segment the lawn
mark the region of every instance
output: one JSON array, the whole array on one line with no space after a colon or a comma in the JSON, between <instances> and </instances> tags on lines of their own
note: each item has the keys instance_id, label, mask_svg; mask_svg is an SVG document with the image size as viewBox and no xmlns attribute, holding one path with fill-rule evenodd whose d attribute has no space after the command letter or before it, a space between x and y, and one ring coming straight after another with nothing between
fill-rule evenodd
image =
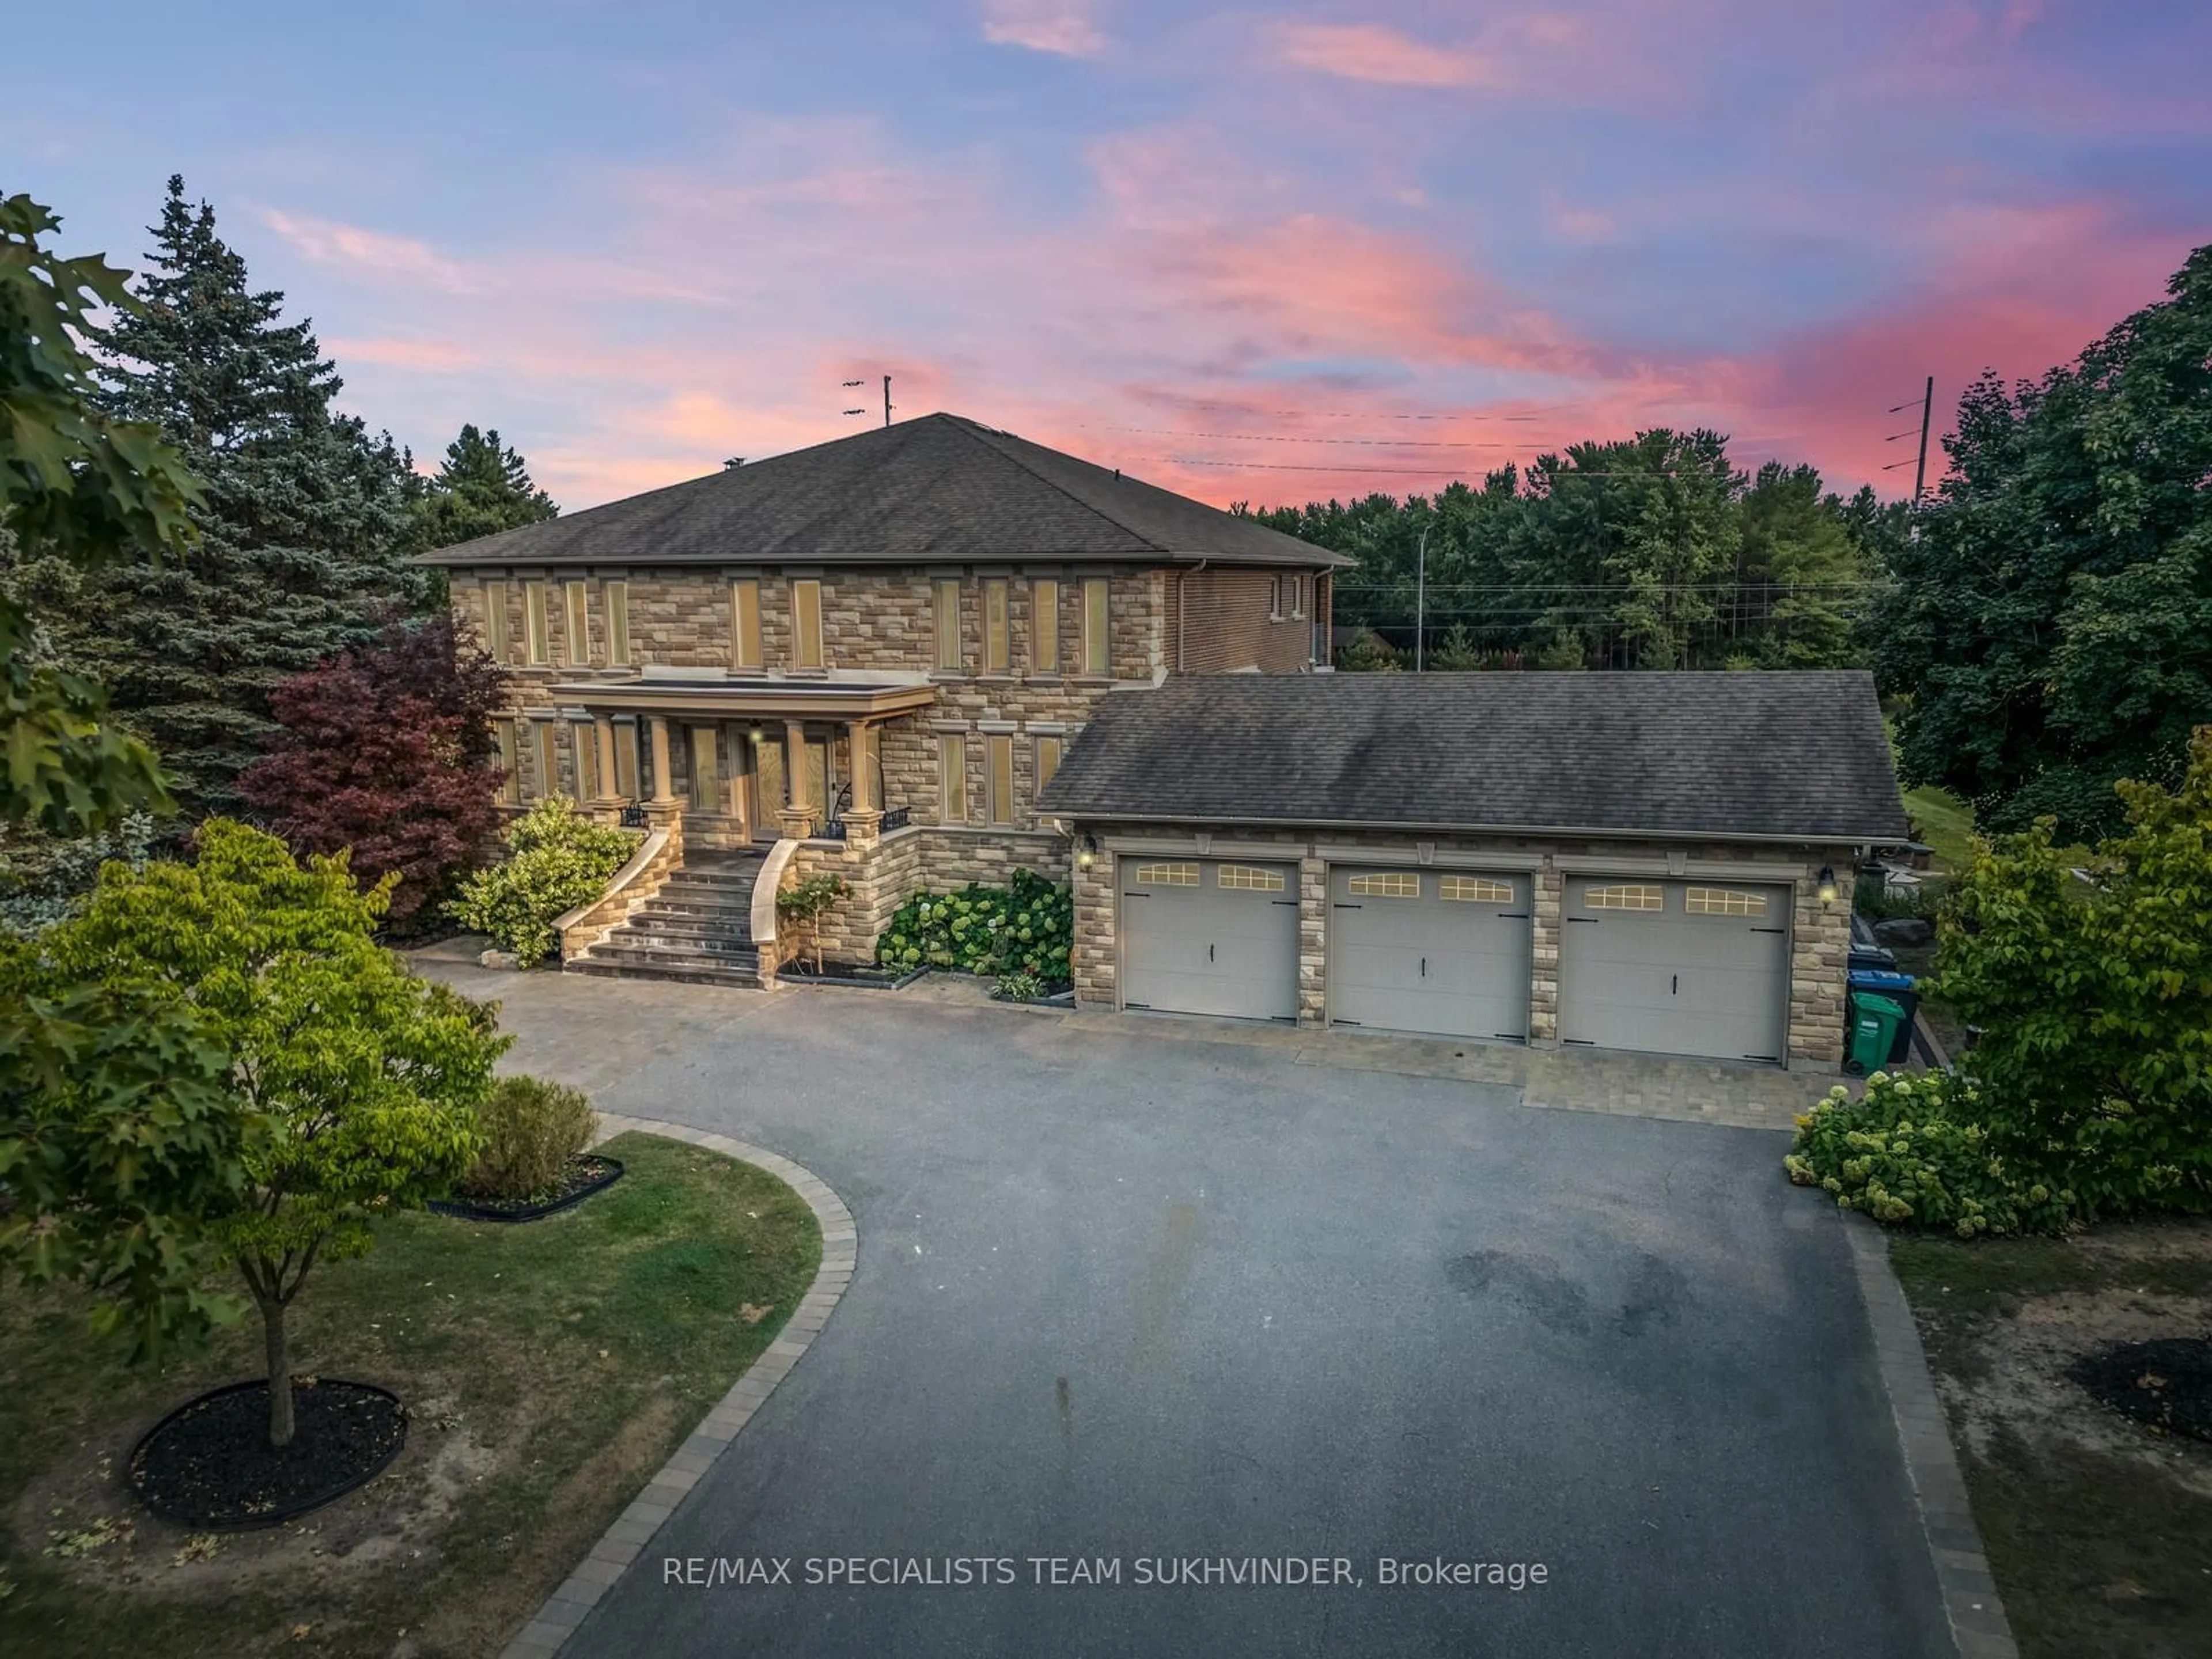
<instances>
[{"instance_id":1,"label":"lawn","mask_svg":"<svg viewBox=\"0 0 2212 1659\"><path fill-rule=\"evenodd\" d=\"M1972 807L1946 789L1934 786L1925 786L1905 791L1903 799L1909 817L1919 828L1920 838L1932 849L1938 866L1946 873L1962 872L1972 864L1974 827Z\"/></svg>"},{"instance_id":2,"label":"lawn","mask_svg":"<svg viewBox=\"0 0 2212 1659\"><path fill-rule=\"evenodd\" d=\"M2212 1444L2155 1435L2100 1405L2063 1374L2075 1356L2109 1341L2203 1334L2212 1318L2212 1225L2191 1221L2110 1227L2068 1240L1894 1240L1890 1255L1917 1317L1995 1577L2025 1659L2106 1654L2142 1659L2193 1659L2212 1651Z\"/></svg>"},{"instance_id":3,"label":"lawn","mask_svg":"<svg viewBox=\"0 0 2212 1659\"><path fill-rule=\"evenodd\" d=\"M137 1510L121 1479L134 1438L167 1409L207 1386L253 1373L258 1328L228 1330L210 1355L157 1370L125 1371L85 1332L82 1302L73 1294L0 1292L0 1648L49 1659L255 1655L478 1656L495 1653L777 1331L810 1286L821 1255L818 1227L805 1202L774 1177L714 1153L635 1133L605 1149L629 1165L624 1179L567 1212L522 1226L471 1224L419 1212L389 1218L370 1257L319 1269L295 1309L293 1355L296 1370L378 1382L402 1395L412 1413L408 1447L378 1481L302 1521L259 1532L191 1538Z\"/></svg>"}]
</instances>

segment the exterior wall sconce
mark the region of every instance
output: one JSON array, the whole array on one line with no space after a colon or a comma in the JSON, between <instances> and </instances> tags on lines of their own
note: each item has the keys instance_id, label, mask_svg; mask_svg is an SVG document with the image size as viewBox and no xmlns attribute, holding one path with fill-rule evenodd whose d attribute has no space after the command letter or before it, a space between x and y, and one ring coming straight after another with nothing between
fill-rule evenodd
<instances>
[{"instance_id":1,"label":"exterior wall sconce","mask_svg":"<svg viewBox=\"0 0 2212 1659\"><path fill-rule=\"evenodd\" d=\"M1087 872L1094 866L1097 848L1095 837L1086 834L1083 838L1076 860L1078 868Z\"/></svg>"},{"instance_id":2,"label":"exterior wall sconce","mask_svg":"<svg viewBox=\"0 0 2212 1659\"><path fill-rule=\"evenodd\" d=\"M756 726L749 728L748 738L750 744L756 747L761 746L766 740L764 732L762 727Z\"/></svg>"},{"instance_id":3,"label":"exterior wall sconce","mask_svg":"<svg viewBox=\"0 0 2212 1659\"><path fill-rule=\"evenodd\" d=\"M1832 866L1824 865L1818 875L1816 890L1818 898L1824 908L1832 907L1838 896L1838 883Z\"/></svg>"}]
</instances>

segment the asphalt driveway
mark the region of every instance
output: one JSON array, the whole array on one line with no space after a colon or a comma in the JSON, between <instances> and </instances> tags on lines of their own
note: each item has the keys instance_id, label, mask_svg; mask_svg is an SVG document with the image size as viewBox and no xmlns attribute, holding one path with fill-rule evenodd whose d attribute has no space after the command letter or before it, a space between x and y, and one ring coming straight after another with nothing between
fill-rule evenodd
<instances>
[{"instance_id":1,"label":"asphalt driveway","mask_svg":"<svg viewBox=\"0 0 2212 1659\"><path fill-rule=\"evenodd\" d=\"M585 1656L1935 1656L1953 1651L1838 1217L1780 1178L1778 1133L1522 1106L1514 1089L1302 1064L1265 1048L1152 1036L1140 1018L1101 1031L1012 1009L941 1007L870 993L788 991L769 996L441 967L442 977L507 1000L515 1066L582 1082L607 1109L711 1127L785 1152L833 1185L858 1219L859 1267L827 1330L564 1650ZM1543 1567L1541 1584L1386 1585L1383 1559ZM1328 1586L1139 1582L1236 1572L1248 1559L1322 1558ZM972 1582L810 1585L831 1558L913 1576ZM789 1584L733 1582L712 1562L788 1561ZM1117 1563L1121 1583L1053 1583L1052 1560Z\"/></svg>"}]
</instances>

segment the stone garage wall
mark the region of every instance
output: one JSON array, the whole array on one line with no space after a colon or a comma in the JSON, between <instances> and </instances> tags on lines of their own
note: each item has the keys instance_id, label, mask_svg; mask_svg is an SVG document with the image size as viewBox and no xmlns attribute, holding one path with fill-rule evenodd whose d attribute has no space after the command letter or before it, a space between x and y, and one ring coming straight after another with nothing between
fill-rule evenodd
<instances>
[{"instance_id":1,"label":"stone garage wall","mask_svg":"<svg viewBox=\"0 0 2212 1659\"><path fill-rule=\"evenodd\" d=\"M1533 860L1531 1042L1547 1047L1558 1042L1559 959L1566 860L1618 861L1620 873L1794 885L1786 1059L1791 1070L1839 1071L1844 1048L1853 848L1833 845L1784 846L1723 842L1698 843L1441 835L1379 830L1359 833L1296 830L1213 830L1191 825L1123 824L1085 822L1076 831L1097 837L1102 848L1090 872L1074 871L1076 992L1079 1004L1108 1009L1120 1006L1114 929L1116 856L1107 843L1119 838L1179 848L1188 856L1275 858L1298 862L1300 898L1299 1023L1316 1027L1326 1024L1327 878L1331 861L1354 862L1362 849L1397 855L1508 854ZM1816 877L1823 865L1834 868L1841 891L1833 907L1820 905ZM1802 869L1794 879L1728 871L1732 865L1790 865Z\"/></svg>"},{"instance_id":2,"label":"stone garage wall","mask_svg":"<svg viewBox=\"0 0 2212 1659\"><path fill-rule=\"evenodd\" d=\"M825 956L853 963L872 962L876 939L917 887L945 894L972 883L1005 887L1017 869L1027 869L1056 884L1067 882L1071 863L1069 840L1058 833L1000 830L984 833L914 827L884 836L869 848L823 841L804 842L789 866L794 880L821 871L842 876L854 890L826 916L821 933Z\"/></svg>"}]
</instances>

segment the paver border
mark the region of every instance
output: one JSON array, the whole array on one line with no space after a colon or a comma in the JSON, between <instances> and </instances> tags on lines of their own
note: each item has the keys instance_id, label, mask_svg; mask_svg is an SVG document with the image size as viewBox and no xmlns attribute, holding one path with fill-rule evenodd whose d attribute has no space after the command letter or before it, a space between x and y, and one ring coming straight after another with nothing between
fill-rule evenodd
<instances>
[{"instance_id":1,"label":"paver border","mask_svg":"<svg viewBox=\"0 0 2212 1659\"><path fill-rule=\"evenodd\" d=\"M1931 1556L1954 1643L1960 1659L2018 1659L2019 1653L1974 1521L1942 1403L1936 1394L1911 1308L1890 1262L1887 1235L1871 1218L1855 1212L1843 1217L1874 1339L1878 1370L1892 1407L1905 1468Z\"/></svg>"},{"instance_id":2,"label":"paver border","mask_svg":"<svg viewBox=\"0 0 2212 1659\"><path fill-rule=\"evenodd\" d=\"M550 1659L625 1569L639 1557L681 1501L728 1447L824 1326L851 1279L857 1257L857 1232L850 1211L840 1197L813 1173L787 1158L726 1135L659 1120L602 1113L597 1144L626 1133L650 1133L701 1147L759 1168L785 1182L810 1206L820 1226L823 1254L814 1280L777 1336L727 1391L501 1652L501 1659Z\"/></svg>"}]
</instances>

